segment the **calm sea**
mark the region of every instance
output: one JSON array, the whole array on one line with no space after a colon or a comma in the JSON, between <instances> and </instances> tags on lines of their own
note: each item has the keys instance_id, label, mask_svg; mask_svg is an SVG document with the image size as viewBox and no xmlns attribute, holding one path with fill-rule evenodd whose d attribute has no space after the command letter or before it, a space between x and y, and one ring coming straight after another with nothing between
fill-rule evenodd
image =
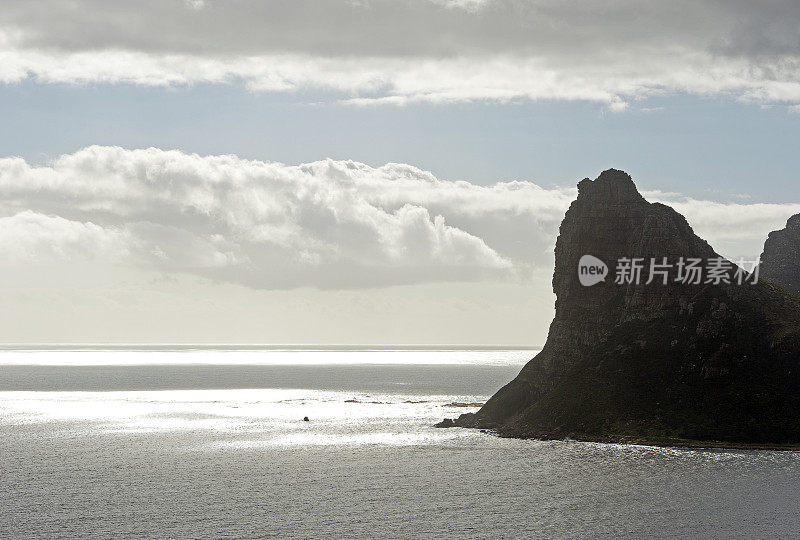
<instances>
[{"instance_id":1,"label":"calm sea","mask_svg":"<svg viewBox=\"0 0 800 540\"><path fill-rule=\"evenodd\" d=\"M790 537L800 535L800 453L759 451L698 451L585 443L506 440L474 430L432 428L434 422L472 410L511 379L535 350L362 350L200 349L176 348L0 351L0 536L12 538L197 538L390 537L394 538L665 537Z\"/></svg>"}]
</instances>

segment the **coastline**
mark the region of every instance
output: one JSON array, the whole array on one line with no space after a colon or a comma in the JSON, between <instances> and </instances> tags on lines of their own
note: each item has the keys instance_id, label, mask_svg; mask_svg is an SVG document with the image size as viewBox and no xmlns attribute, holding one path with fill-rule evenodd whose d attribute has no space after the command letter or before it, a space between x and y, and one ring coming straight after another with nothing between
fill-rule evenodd
<instances>
[{"instance_id":1,"label":"coastline","mask_svg":"<svg viewBox=\"0 0 800 540\"><path fill-rule=\"evenodd\" d=\"M800 444L788 443L777 444L767 443L742 443L723 441L710 441L674 438L620 437L600 437L575 435L561 438L557 437L551 438L519 435L501 432L495 429L472 427L468 427L464 429L478 429L482 432L505 438L526 440L547 441L578 442L622 445L631 446L644 446L696 450L728 450L781 451L800 452ZM450 427L464 427L455 425Z\"/></svg>"}]
</instances>

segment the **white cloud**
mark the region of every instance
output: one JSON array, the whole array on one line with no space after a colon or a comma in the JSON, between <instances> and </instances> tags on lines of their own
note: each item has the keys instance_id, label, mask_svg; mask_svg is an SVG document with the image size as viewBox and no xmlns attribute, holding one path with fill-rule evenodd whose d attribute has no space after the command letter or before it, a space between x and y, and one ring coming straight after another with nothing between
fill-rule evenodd
<instances>
[{"instance_id":1,"label":"white cloud","mask_svg":"<svg viewBox=\"0 0 800 540\"><path fill-rule=\"evenodd\" d=\"M200 83L243 84L255 91L278 92L313 89L337 92L343 100L355 104L532 99L586 100L605 104L610 111L624 111L632 100L665 92L731 96L761 103L800 104L800 5L792 0L778 0L767 7L742 0L675 1L615 0L604 2L564 2L560 0L345 0L320 3L307 0L256 2L168 1L110 8L107 2L88 0L53 5L45 12L29 1L7 0L0 16L0 80L10 84L30 77L45 83L127 83L151 86L170 86Z\"/></svg>"},{"instance_id":2,"label":"white cloud","mask_svg":"<svg viewBox=\"0 0 800 540\"><path fill-rule=\"evenodd\" d=\"M743 59L727 59L683 50L654 52L639 58L623 57L602 62L583 61L571 63L540 56L519 57L515 55L463 56L448 58L317 57L304 55L278 55L239 57L211 57L182 54L158 54L135 51L45 52L0 48L0 82L15 83L30 77L44 83L123 83L161 87L203 83L220 84L243 84L255 92L283 92L315 89L342 93L341 101L356 105L383 104L403 105L416 102L449 103L479 100L506 102L520 99L543 100L591 101L605 104L614 112L626 111L630 101L669 91L677 91L700 95L732 95L744 101L767 103L795 103L800 101L800 60L784 59L756 64Z\"/></svg>"},{"instance_id":3,"label":"white cloud","mask_svg":"<svg viewBox=\"0 0 800 540\"><path fill-rule=\"evenodd\" d=\"M475 215L508 211L507 187L480 188L461 183L443 182L413 167L391 164L376 170L360 163L327 161L293 167L275 163L243 160L233 156L200 156L155 149L130 151L111 147L92 147L59 158L50 166L34 168L19 158L0 159L0 186L4 194L0 206L15 226L6 230L8 243L20 237L19 257L28 252L31 260L38 260L42 245L51 251L69 253L83 238L75 230L109 236L106 243L86 236L84 249L105 258L105 244L117 244L129 263L170 271L190 272L259 287L284 287L306 285L334 287L445 280L467 280L508 275L516 267L508 255L501 255L476 234L447 223L446 212L470 227ZM484 206L478 200L482 191L490 194ZM42 234L42 221L48 225L47 234ZM453 208L461 200L463 211Z\"/></svg>"},{"instance_id":4,"label":"white cloud","mask_svg":"<svg viewBox=\"0 0 800 540\"><path fill-rule=\"evenodd\" d=\"M129 256L126 235L120 231L112 228L106 229L90 222L80 222L72 221L56 216L49 216L26 210L10 216L0 218L0 251L3 255L0 261L0 265L9 266L25 262L48 263L71 261L88 261L100 259L112 262L121 261Z\"/></svg>"},{"instance_id":5,"label":"white cloud","mask_svg":"<svg viewBox=\"0 0 800 540\"><path fill-rule=\"evenodd\" d=\"M527 279L536 267L547 273L552 266L552 250L562 216L576 195L576 188L544 189L530 182L519 181L480 186L461 181L446 181L410 165L392 163L376 168L355 162L326 160L297 166L241 159L233 155L205 156L155 149L135 150L94 146L60 157L47 166L35 167L19 158L0 158L0 248L9 254L6 261L39 263L63 260L95 260L166 272L190 273L258 288L304 287L339 288L447 281ZM799 204L728 204L690 199L672 193L646 193L649 199L666 202L684 214L699 234L728 256L758 255L768 232L781 227L788 216L800 212Z\"/></svg>"}]
</instances>

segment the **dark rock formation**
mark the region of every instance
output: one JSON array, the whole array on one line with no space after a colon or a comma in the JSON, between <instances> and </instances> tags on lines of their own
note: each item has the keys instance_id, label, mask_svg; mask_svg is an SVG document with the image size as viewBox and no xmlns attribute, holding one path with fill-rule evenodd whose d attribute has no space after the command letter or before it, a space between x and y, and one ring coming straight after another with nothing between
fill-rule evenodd
<instances>
[{"instance_id":1,"label":"dark rock formation","mask_svg":"<svg viewBox=\"0 0 800 540\"><path fill-rule=\"evenodd\" d=\"M462 414L452 425L492 429L504 436L550 439L572 438L582 440L672 442L695 440L777 444L800 443L800 302L768 282L737 284L733 269L725 274L730 283L710 283L690 284L678 283L678 268L669 269L665 285L661 276L646 285L650 258L671 263L690 258L715 259L719 257L707 243L695 235L683 216L667 206L648 202L640 195L630 177L622 171L607 170L592 182L587 178L578 184L579 194L565 215L555 249L554 290L557 296L555 317L544 349L524 367L518 376L494 395L477 413ZM581 286L578 277L579 259L588 253L607 263L610 275L594 286ZM642 283L615 284L615 272L619 258L645 258Z\"/></svg>"},{"instance_id":2,"label":"dark rock formation","mask_svg":"<svg viewBox=\"0 0 800 540\"><path fill-rule=\"evenodd\" d=\"M800 213L789 219L784 229L770 233L764 245L764 251L761 257L761 264L760 271L761 277L781 286L790 292L800 295Z\"/></svg>"}]
</instances>

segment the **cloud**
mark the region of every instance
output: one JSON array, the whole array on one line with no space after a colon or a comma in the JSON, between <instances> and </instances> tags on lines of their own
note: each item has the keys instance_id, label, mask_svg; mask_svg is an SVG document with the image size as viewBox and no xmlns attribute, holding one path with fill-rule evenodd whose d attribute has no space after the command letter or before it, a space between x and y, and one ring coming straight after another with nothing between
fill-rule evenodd
<instances>
[{"instance_id":1,"label":"cloud","mask_svg":"<svg viewBox=\"0 0 800 540\"><path fill-rule=\"evenodd\" d=\"M256 287L278 288L308 285L323 287L365 286L447 280L454 281L504 277L516 269L512 259L492 248L469 227L480 229L480 218L508 211L514 186L482 188L463 183L444 182L414 167L390 164L377 169L355 162L325 161L297 166L240 159L234 156L200 156L155 149L129 151L112 147L92 147L58 158L51 166L33 167L20 158L0 158L0 208L8 217L1 245L17 243L16 257L39 261L61 254L67 256L80 250L99 258L124 259L125 263L166 271L188 272ZM447 212L467 229L448 224ZM564 202L549 207L541 200L542 209L551 213ZM554 214L548 217L551 224L559 218Z\"/></svg>"},{"instance_id":2,"label":"cloud","mask_svg":"<svg viewBox=\"0 0 800 540\"><path fill-rule=\"evenodd\" d=\"M3 254L0 265L10 266L24 262L46 263L102 259L112 261L122 260L128 256L125 234L112 228L106 229L90 222L75 222L56 216L49 216L26 210L10 216L0 218L0 250Z\"/></svg>"},{"instance_id":3,"label":"cloud","mask_svg":"<svg viewBox=\"0 0 800 540\"><path fill-rule=\"evenodd\" d=\"M4 250L6 264L49 264L65 261L95 261L171 273L191 274L257 288L278 289L306 286L322 288L378 287L395 284L489 280L493 281L526 280L538 269L549 274L559 222L576 194L575 187L546 189L525 181L502 182L488 187L442 180L411 165L391 163L375 168L357 162L326 160L296 166L242 159L232 155L202 156L152 148L141 150L94 146L58 158L47 166L35 167L20 158L0 158L0 249ZM768 232L781 227L789 215L800 212L800 204L728 204L690 199L677 194L651 192L647 198L666 202L685 214L698 233L728 256L757 255Z\"/></svg>"},{"instance_id":4,"label":"cloud","mask_svg":"<svg viewBox=\"0 0 800 540\"><path fill-rule=\"evenodd\" d=\"M741 0L674 1L648 0L611 0L603 2L565 2L558 0L345 0L318 2L310 0L234 1L151 1L112 6L101 0L78 0L48 5L47 11L26 0L7 0L0 15L0 80L10 84L31 77L44 83L125 83L153 86L173 86L199 83L243 84L255 91L280 92L312 89L336 92L342 100L355 104L401 104L421 101L441 103L480 100L558 99L592 101L605 104L610 111L624 111L631 101L666 92L729 96L761 103L800 104L800 4L792 0L776 0L763 5Z\"/></svg>"}]
</instances>

